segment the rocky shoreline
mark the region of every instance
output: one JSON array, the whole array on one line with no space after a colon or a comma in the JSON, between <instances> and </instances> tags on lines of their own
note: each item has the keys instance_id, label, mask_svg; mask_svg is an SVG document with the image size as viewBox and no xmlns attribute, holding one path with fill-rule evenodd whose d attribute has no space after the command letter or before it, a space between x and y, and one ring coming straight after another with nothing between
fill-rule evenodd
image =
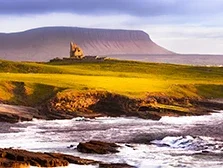
<instances>
[{"instance_id":1,"label":"rocky shoreline","mask_svg":"<svg viewBox=\"0 0 223 168\"><path fill-rule=\"evenodd\" d=\"M89 159L86 159L70 155L58 153L48 153L34 152L18 149L6 148L4 149L0 148L0 167L23 168L29 168L30 166L43 167L55 167L68 166L69 164L88 165L97 165L101 168L134 168L134 166L131 166L125 163L106 163ZM90 142L81 143L77 146L77 150L80 152L87 153L93 153L102 154L113 153L120 152L116 149L121 146L114 143L103 142L99 141L88 141Z\"/></svg>"},{"instance_id":2,"label":"rocky shoreline","mask_svg":"<svg viewBox=\"0 0 223 168\"><path fill-rule=\"evenodd\" d=\"M209 114L215 110L223 110L223 102L219 100L214 101L214 100L191 98L182 98L170 97L163 95L153 96L155 95L150 95L143 99L130 98L126 96L111 93L107 92L95 92L72 93L66 94L58 94L54 97L47 101L36 107L19 106L15 105L0 104L0 121L14 123L22 121L30 121L34 119L34 118L39 119L49 120L60 119L71 119L77 117L93 118L98 117L103 117L107 116L116 117L124 116L128 117L132 116L141 118L146 119L159 120L163 116L183 116L204 115Z\"/></svg>"},{"instance_id":3,"label":"rocky shoreline","mask_svg":"<svg viewBox=\"0 0 223 168\"><path fill-rule=\"evenodd\" d=\"M91 118L108 116L115 117L132 117L132 116L145 119L158 120L163 116L181 116L204 115L209 114L215 110L223 110L223 104L222 100L216 100L218 101L204 99L192 98L182 98L170 97L163 95L150 95L143 99L130 98L126 96L116 94L107 92L101 92L95 91L93 92L87 92L63 94L58 93L56 96L36 107L32 107L4 104L0 104L0 122L6 122L13 123L25 121L31 121L35 119L51 120L58 119L71 119L75 117L80 117ZM0 167L28 167L32 166L43 167L49 167L68 166L69 164L92 165L98 165L99 168L133 168L133 166L123 163L106 163L102 162L59 153L48 153L32 152L24 150L8 148L4 149L0 148ZM97 141L81 142L76 148L80 153L95 153L100 154L115 153L119 152L119 145L111 143ZM143 142L144 136L143 134L143 138L139 136L135 142Z\"/></svg>"},{"instance_id":4,"label":"rocky shoreline","mask_svg":"<svg viewBox=\"0 0 223 168\"><path fill-rule=\"evenodd\" d=\"M32 166L39 167L65 167L70 165L68 164L83 165L90 165L95 166L99 168L137 168L124 162L122 163L113 163L108 162L82 158L82 157L71 155L59 153L45 152L36 152L19 149L7 148L0 148L0 167L21 168L28 168ZM126 144L123 146L115 143L99 141L91 140L91 141L79 143L77 146L73 146L67 147L72 150L76 150L81 153L95 154L99 155L112 154L119 153L122 148L126 146L135 150L134 146ZM182 136L177 138L175 143L181 143L185 145L185 146L189 144L195 148L199 149L200 147L201 152L196 152L192 154L187 155L208 156L215 156L222 159L222 153L205 150L205 147L200 144L204 145L204 140L198 137L194 138L190 136ZM209 141L207 145L211 148L214 147L218 148L222 148L222 143L216 146L216 144L211 144ZM168 141L163 141L168 143L163 145L162 143L157 145L161 146L166 146L173 145ZM152 144L157 143L157 141L151 141ZM186 141L182 141L182 139L189 139ZM195 142L199 140L200 142L201 144ZM170 136L166 138L171 138ZM193 139L193 141L190 140Z\"/></svg>"},{"instance_id":5,"label":"rocky shoreline","mask_svg":"<svg viewBox=\"0 0 223 168\"><path fill-rule=\"evenodd\" d=\"M0 121L5 122L14 123L24 121L32 121L34 118L47 120L60 119L71 119L75 117L81 117L92 118L102 116L110 116L114 117L125 116L133 116L148 119L158 120L163 116L176 116L199 115L204 115L208 114L214 110L223 110L223 102L220 100L216 101L212 100L200 99L178 98L162 96L149 96L145 99L132 99L127 97L106 92L94 92L92 93L83 93L66 96L62 95L63 96L58 95L48 101L40 106L33 108L35 107L18 106L14 105L0 104ZM0 167L28 167L32 166L43 167L51 167L66 166L70 164L91 165L96 165L100 168L132 168L133 166L123 163L107 163L65 154L57 153L48 153L32 152L24 150L8 148L6 149L0 148ZM82 142L74 149L82 153L93 153L100 154L117 153L120 146L118 144L96 141L91 141L87 142ZM146 136L144 134L131 141L135 143L145 143L155 139L153 138L149 139L150 135ZM212 128L204 128L208 130L204 130L202 126L195 132L199 133L201 129L205 131L200 134L205 135L204 132L212 131L214 135L215 133ZM174 109L168 108L174 105ZM191 131L195 130L187 130L187 134ZM161 135L160 139L167 135ZM188 112L183 110L188 109Z\"/></svg>"}]
</instances>

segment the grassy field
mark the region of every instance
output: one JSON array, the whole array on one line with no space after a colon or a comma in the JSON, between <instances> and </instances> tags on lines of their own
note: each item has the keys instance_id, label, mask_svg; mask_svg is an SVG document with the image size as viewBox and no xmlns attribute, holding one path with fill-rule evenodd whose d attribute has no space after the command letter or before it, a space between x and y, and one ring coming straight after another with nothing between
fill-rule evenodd
<instances>
[{"instance_id":1,"label":"grassy field","mask_svg":"<svg viewBox=\"0 0 223 168\"><path fill-rule=\"evenodd\" d=\"M223 98L223 67L201 67L181 65L136 62L130 61L107 60L103 62L74 62L34 63L27 63L13 62L0 60L0 100L14 100L16 93L21 96L22 90L25 98L32 102L38 102L37 99L44 100L50 95L62 90L69 89L77 91L98 90L107 91L133 97L143 97L149 93L156 94L162 94L179 97L187 96L192 97ZM22 86L18 86L18 82L23 82Z\"/></svg>"}]
</instances>

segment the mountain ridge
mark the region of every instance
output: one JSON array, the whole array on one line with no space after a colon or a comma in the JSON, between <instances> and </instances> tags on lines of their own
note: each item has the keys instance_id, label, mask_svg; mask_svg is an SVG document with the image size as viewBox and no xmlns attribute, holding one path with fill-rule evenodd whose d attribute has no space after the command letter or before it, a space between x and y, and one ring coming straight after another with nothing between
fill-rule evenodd
<instances>
[{"instance_id":1,"label":"mountain ridge","mask_svg":"<svg viewBox=\"0 0 223 168\"><path fill-rule=\"evenodd\" d=\"M0 59L16 60L21 61L47 61L55 57L69 57L69 45L70 41L77 43L84 51L84 55L92 55L133 54L173 54L173 52L167 50L159 46L151 40L148 34L141 30L133 30L111 29L96 29L90 28L68 27L41 27L20 32L6 33L0 33Z\"/></svg>"}]
</instances>

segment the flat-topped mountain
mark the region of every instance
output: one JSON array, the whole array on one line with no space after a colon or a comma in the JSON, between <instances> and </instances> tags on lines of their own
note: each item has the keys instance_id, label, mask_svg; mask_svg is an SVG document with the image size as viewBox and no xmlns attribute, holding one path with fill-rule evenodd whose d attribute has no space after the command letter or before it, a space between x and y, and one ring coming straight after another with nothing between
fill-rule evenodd
<instances>
[{"instance_id":1,"label":"flat-topped mountain","mask_svg":"<svg viewBox=\"0 0 223 168\"><path fill-rule=\"evenodd\" d=\"M159 46L152 41L147 33L137 30L124 30L102 29L81 28L73 27L43 27L45 28L40 28L28 30L23 32L11 33L0 33L0 59L16 60L25 61L47 61L53 58L58 57L62 58L63 57L69 56L69 45L70 41L73 41L79 45L83 50L85 55L102 55L125 54L173 54L173 53Z\"/></svg>"}]
</instances>

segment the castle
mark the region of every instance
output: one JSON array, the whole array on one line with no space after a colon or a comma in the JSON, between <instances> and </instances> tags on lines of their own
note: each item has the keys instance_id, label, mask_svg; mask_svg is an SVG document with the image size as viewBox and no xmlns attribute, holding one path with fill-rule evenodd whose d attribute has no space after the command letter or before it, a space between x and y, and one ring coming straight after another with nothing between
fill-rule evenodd
<instances>
[{"instance_id":1,"label":"castle","mask_svg":"<svg viewBox=\"0 0 223 168\"><path fill-rule=\"evenodd\" d=\"M70 42L70 58L79 59L83 59L84 55L83 50L78 46L76 46L78 45L72 42Z\"/></svg>"},{"instance_id":2,"label":"castle","mask_svg":"<svg viewBox=\"0 0 223 168\"><path fill-rule=\"evenodd\" d=\"M58 57L51 60L50 61L50 62L63 61L81 61L88 62L103 61L107 59L107 57L93 56L85 56L83 50L76 44L72 42L70 42L70 56L69 58L65 58L67 57L60 59L62 58L58 58Z\"/></svg>"}]
</instances>

